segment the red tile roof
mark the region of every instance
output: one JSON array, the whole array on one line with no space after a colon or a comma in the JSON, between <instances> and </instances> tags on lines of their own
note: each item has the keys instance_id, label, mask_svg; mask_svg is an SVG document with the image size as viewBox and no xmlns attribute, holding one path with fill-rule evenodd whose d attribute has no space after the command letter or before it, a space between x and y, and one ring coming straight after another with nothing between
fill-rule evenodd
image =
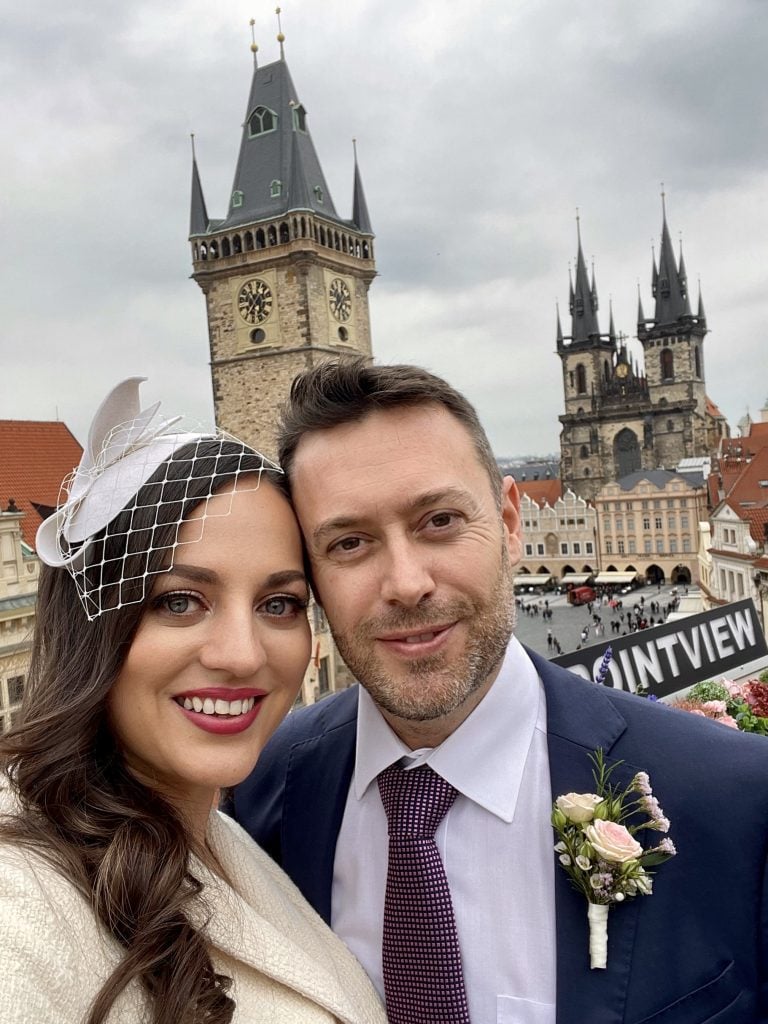
<instances>
[{"instance_id":1,"label":"red tile roof","mask_svg":"<svg viewBox=\"0 0 768 1024\"><path fill-rule=\"evenodd\" d=\"M752 459L745 464L726 495L725 501L742 520L749 522L751 536L761 547L766 541L766 524L768 524L768 446L758 450Z\"/></svg>"},{"instance_id":2,"label":"red tile roof","mask_svg":"<svg viewBox=\"0 0 768 1024\"><path fill-rule=\"evenodd\" d=\"M25 516L22 522L23 541L34 547L35 534L43 518L34 507L33 502L50 508L57 505L62 481L80 461L83 449L63 422L10 420L0 420L0 508L6 509L12 497Z\"/></svg>"},{"instance_id":3,"label":"red tile roof","mask_svg":"<svg viewBox=\"0 0 768 1024\"><path fill-rule=\"evenodd\" d=\"M562 484L560 479L556 478L555 479L531 481L517 481L517 486L521 496L526 494L541 507L544 505L545 501L551 506L562 496Z\"/></svg>"},{"instance_id":4,"label":"red tile roof","mask_svg":"<svg viewBox=\"0 0 768 1024\"><path fill-rule=\"evenodd\" d=\"M725 419L723 414L712 400L707 396L705 396L706 413L716 418L721 419Z\"/></svg>"}]
</instances>

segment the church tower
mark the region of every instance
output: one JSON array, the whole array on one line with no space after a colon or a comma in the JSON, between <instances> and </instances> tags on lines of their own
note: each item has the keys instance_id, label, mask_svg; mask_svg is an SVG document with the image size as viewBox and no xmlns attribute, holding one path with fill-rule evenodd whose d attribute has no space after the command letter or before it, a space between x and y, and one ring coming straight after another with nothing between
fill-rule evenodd
<instances>
[{"instance_id":1,"label":"church tower","mask_svg":"<svg viewBox=\"0 0 768 1024\"><path fill-rule=\"evenodd\" d=\"M666 218L665 196L662 192L662 231L658 267L654 256L652 260L652 293L655 300L654 318L644 318L641 302L638 311L637 336L643 347L645 368L653 414L655 445L658 463L669 468L683 458L707 454L709 450L703 344L707 329L702 298L699 290L697 314L693 314L690 303L686 270L681 246L679 262L675 258Z\"/></svg>"},{"instance_id":2,"label":"church tower","mask_svg":"<svg viewBox=\"0 0 768 1024\"><path fill-rule=\"evenodd\" d=\"M682 459L708 455L720 433L705 393L703 342L707 330L701 294L696 315L689 304L686 269L681 251L679 262L675 259L664 209L659 264L653 256L652 286L655 303L654 318L645 318L639 294L637 336L643 348L642 366L637 366L622 335L617 335L611 314L608 335L600 333L597 318L598 301L594 273L589 281L579 234L575 281L570 284L571 336L563 335L558 311L556 345L562 363L565 412L561 416L561 476L564 486L591 501L606 483L619 480L639 470L673 469Z\"/></svg>"},{"instance_id":3,"label":"church tower","mask_svg":"<svg viewBox=\"0 0 768 1024\"><path fill-rule=\"evenodd\" d=\"M277 415L295 375L325 359L357 355L372 356L368 290L375 273L373 235L355 151L351 219L343 219L336 210L310 134L308 114L296 91L284 56L283 35L279 33L280 59L259 68L253 43L254 68L231 195L224 219L209 219L193 148L190 232L194 279L205 294L216 421L219 425L268 454L274 456Z\"/></svg>"}]
</instances>

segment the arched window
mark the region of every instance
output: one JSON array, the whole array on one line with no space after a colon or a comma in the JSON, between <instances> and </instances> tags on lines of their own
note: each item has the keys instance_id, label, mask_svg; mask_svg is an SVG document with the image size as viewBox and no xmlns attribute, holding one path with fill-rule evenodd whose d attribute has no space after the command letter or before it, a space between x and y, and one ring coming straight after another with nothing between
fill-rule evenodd
<instances>
[{"instance_id":1,"label":"arched window","mask_svg":"<svg viewBox=\"0 0 768 1024\"><path fill-rule=\"evenodd\" d=\"M578 394L583 394L587 392L586 375L586 371L583 364L577 364L575 373L576 375L576 390Z\"/></svg>"},{"instance_id":2,"label":"arched window","mask_svg":"<svg viewBox=\"0 0 768 1024\"><path fill-rule=\"evenodd\" d=\"M277 231L275 225L270 225L267 230L268 245L272 246L277 244Z\"/></svg>"},{"instance_id":3,"label":"arched window","mask_svg":"<svg viewBox=\"0 0 768 1024\"><path fill-rule=\"evenodd\" d=\"M232 250L234 254L240 254L242 251L242 241L240 235L234 235L232 241Z\"/></svg>"},{"instance_id":4,"label":"arched window","mask_svg":"<svg viewBox=\"0 0 768 1024\"><path fill-rule=\"evenodd\" d=\"M241 190L236 190L232 192L231 203L232 208L237 208L242 207L244 194Z\"/></svg>"},{"instance_id":5,"label":"arched window","mask_svg":"<svg viewBox=\"0 0 768 1024\"><path fill-rule=\"evenodd\" d=\"M628 428L624 428L616 436L614 440L614 458L616 479L620 479L642 468L639 442L634 432Z\"/></svg>"},{"instance_id":6,"label":"arched window","mask_svg":"<svg viewBox=\"0 0 768 1024\"><path fill-rule=\"evenodd\" d=\"M289 228L287 222L281 222L279 229L279 238L281 243L287 243L289 240Z\"/></svg>"},{"instance_id":7,"label":"arched window","mask_svg":"<svg viewBox=\"0 0 768 1024\"><path fill-rule=\"evenodd\" d=\"M259 228L256 233L256 249L262 249L266 247L266 243L265 234L263 229Z\"/></svg>"},{"instance_id":8,"label":"arched window","mask_svg":"<svg viewBox=\"0 0 768 1024\"><path fill-rule=\"evenodd\" d=\"M661 350L660 358L661 376L662 380L672 380L674 376L674 360L672 351L668 348L666 348Z\"/></svg>"},{"instance_id":9,"label":"arched window","mask_svg":"<svg viewBox=\"0 0 768 1024\"><path fill-rule=\"evenodd\" d=\"M245 243L246 251L253 251L254 247L254 241L252 232L248 231L245 235Z\"/></svg>"},{"instance_id":10,"label":"arched window","mask_svg":"<svg viewBox=\"0 0 768 1024\"><path fill-rule=\"evenodd\" d=\"M701 378L701 360L700 351L698 347L694 347L694 356L695 374L697 378Z\"/></svg>"},{"instance_id":11,"label":"arched window","mask_svg":"<svg viewBox=\"0 0 768 1024\"><path fill-rule=\"evenodd\" d=\"M607 383L610 379L610 367L609 363L606 359L604 362L604 378Z\"/></svg>"},{"instance_id":12,"label":"arched window","mask_svg":"<svg viewBox=\"0 0 768 1024\"><path fill-rule=\"evenodd\" d=\"M223 258L224 257L229 257L231 254L230 242L228 238L225 237L222 241L221 248Z\"/></svg>"},{"instance_id":13,"label":"arched window","mask_svg":"<svg viewBox=\"0 0 768 1024\"><path fill-rule=\"evenodd\" d=\"M282 193L282 181L275 179L270 182L270 197L275 198L280 197Z\"/></svg>"},{"instance_id":14,"label":"arched window","mask_svg":"<svg viewBox=\"0 0 768 1024\"><path fill-rule=\"evenodd\" d=\"M260 105L255 108L248 121L249 136L254 137L277 129L278 119L277 114L268 108Z\"/></svg>"},{"instance_id":15,"label":"arched window","mask_svg":"<svg viewBox=\"0 0 768 1024\"><path fill-rule=\"evenodd\" d=\"M666 425L668 433L669 432L673 432L674 430L674 421L670 419L668 419Z\"/></svg>"},{"instance_id":16,"label":"arched window","mask_svg":"<svg viewBox=\"0 0 768 1024\"><path fill-rule=\"evenodd\" d=\"M589 457L589 449L587 445L582 445L580 449L580 458L584 459Z\"/></svg>"},{"instance_id":17,"label":"arched window","mask_svg":"<svg viewBox=\"0 0 768 1024\"><path fill-rule=\"evenodd\" d=\"M306 131L306 109L300 104L293 107L293 124L294 128L304 132Z\"/></svg>"}]
</instances>

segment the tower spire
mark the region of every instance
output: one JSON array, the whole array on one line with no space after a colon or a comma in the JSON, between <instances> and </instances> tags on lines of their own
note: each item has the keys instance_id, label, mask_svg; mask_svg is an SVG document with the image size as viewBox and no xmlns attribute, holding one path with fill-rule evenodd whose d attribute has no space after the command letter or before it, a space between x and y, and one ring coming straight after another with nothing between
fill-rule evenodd
<instances>
[{"instance_id":1,"label":"tower spire","mask_svg":"<svg viewBox=\"0 0 768 1024\"><path fill-rule=\"evenodd\" d=\"M679 269L675 256L667 223L665 194L662 190L662 213L663 217L661 243L655 294L656 304L654 317L656 325L673 324L683 317L692 315L687 298L684 264L682 260Z\"/></svg>"},{"instance_id":2,"label":"tower spire","mask_svg":"<svg viewBox=\"0 0 768 1024\"><path fill-rule=\"evenodd\" d=\"M353 139L354 167L353 202L353 207L352 218L353 222L362 233L369 234L373 234L369 215L357 159L356 139Z\"/></svg>"},{"instance_id":3,"label":"tower spire","mask_svg":"<svg viewBox=\"0 0 768 1024\"><path fill-rule=\"evenodd\" d=\"M572 320L571 335L572 343L585 342L600 334L596 313L597 307L597 295L594 286L594 271L591 285L588 276L583 251L580 230L580 216L577 208L577 253L575 279L575 285L571 283L570 310Z\"/></svg>"},{"instance_id":4,"label":"tower spire","mask_svg":"<svg viewBox=\"0 0 768 1024\"><path fill-rule=\"evenodd\" d=\"M192 161L193 159L192 172L190 226L190 236L207 233L209 221L205 202L196 161L195 144L195 135L191 132Z\"/></svg>"}]
</instances>

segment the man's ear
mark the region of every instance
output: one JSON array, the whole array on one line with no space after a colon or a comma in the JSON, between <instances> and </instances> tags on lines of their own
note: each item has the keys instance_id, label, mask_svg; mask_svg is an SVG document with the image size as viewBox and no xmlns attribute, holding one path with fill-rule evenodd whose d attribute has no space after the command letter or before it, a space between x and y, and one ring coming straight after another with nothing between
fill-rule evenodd
<instances>
[{"instance_id":1,"label":"man's ear","mask_svg":"<svg viewBox=\"0 0 768 1024\"><path fill-rule=\"evenodd\" d=\"M522 537L520 516L519 512L520 506L520 496L514 478L510 476L505 476L502 482L501 505L501 513L505 531L505 538L512 565L516 565L522 559Z\"/></svg>"}]
</instances>

